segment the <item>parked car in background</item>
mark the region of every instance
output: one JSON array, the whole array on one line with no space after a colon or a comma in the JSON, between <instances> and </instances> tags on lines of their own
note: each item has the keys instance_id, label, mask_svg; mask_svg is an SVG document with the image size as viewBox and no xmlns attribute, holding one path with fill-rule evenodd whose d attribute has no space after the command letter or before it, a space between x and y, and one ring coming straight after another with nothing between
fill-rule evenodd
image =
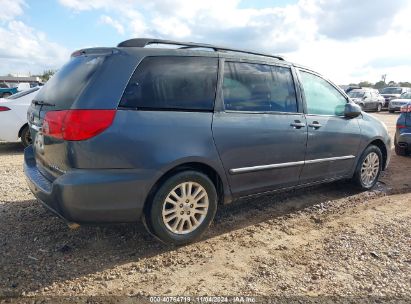
<instances>
[{"instance_id":1,"label":"parked car in background","mask_svg":"<svg viewBox=\"0 0 411 304\"><path fill-rule=\"evenodd\" d=\"M400 111L401 107L411 102L411 91L409 92L404 93L397 99L392 99L389 103L388 109L390 113L394 113L396 111Z\"/></svg>"},{"instance_id":2,"label":"parked car in background","mask_svg":"<svg viewBox=\"0 0 411 304\"><path fill-rule=\"evenodd\" d=\"M380 93L385 99L384 109L389 107L389 103L392 99L396 99L400 97L403 93L410 92L411 92L411 88L405 87L385 87L387 88L383 88Z\"/></svg>"},{"instance_id":3,"label":"parked car in background","mask_svg":"<svg viewBox=\"0 0 411 304\"><path fill-rule=\"evenodd\" d=\"M394 141L395 149L397 155L401 155L403 156L411 153L411 102L401 107L401 113L397 120L396 127L396 132Z\"/></svg>"},{"instance_id":4,"label":"parked car in background","mask_svg":"<svg viewBox=\"0 0 411 304\"><path fill-rule=\"evenodd\" d=\"M16 142L20 139L23 145L26 147L31 143L31 137L27 121L27 111L31 102L40 88L36 87L28 90L17 93L5 99L0 99L0 141Z\"/></svg>"},{"instance_id":5,"label":"parked car in background","mask_svg":"<svg viewBox=\"0 0 411 304\"><path fill-rule=\"evenodd\" d=\"M360 89L363 87L356 85L349 85L347 86L341 86L341 87L347 94L351 91L356 89Z\"/></svg>"},{"instance_id":6,"label":"parked car in background","mask_svg":"<svg viewBox=\"0 0 411 304\"><path fill-rule=\"evenodd\" d=\"M378 90L371 88L360 88L362 89L357 89L351 90L348 94L348 95L354 102L360 106L362 110L367 111L381 111L385 101L383 97L379 94Z\"/></svg>"},{"instance_id":7,"label":"parked car in background","mask_svg":"<svg viewBox=\"0 0 411 304\"><path fill-rule=\"evenodd\" d=\"M13 88L8 86L8 85L4 83L0 83L0 98L6 98L18 92L18 88L17 87Z\"/></svg>"},{"instance_id":8,"label":"parked car in background","mask_svg":"<svg viewBox=\"0 0 411 304\"><path fill-rule=\"evenodd\" d=\"M24 169L30 189L42 204L69 222L82 223L132 222L143 220L150 231L165 243L184 244L199 238L213 220L218 205L249 196L349 178L361 189L371 189L389 162L391 141L386 128L379 120L364 112L337 86L314 71L285 61L282 57L209 45L152 39L133 39L120 43L117 47L84 49L73 53L71 60L48 81L33 101L28 111L29 122L34 144L26 148ZM144 47L152 44L181 46L177 49Z\"/></svg>"}]
</instances>

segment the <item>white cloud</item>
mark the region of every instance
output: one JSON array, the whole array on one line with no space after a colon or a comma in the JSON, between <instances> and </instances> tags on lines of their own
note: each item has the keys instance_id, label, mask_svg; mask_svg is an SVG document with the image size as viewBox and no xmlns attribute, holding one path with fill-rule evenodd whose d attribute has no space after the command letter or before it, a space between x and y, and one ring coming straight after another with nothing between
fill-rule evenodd
<instances>
[{"instance_id":1,"label":"white cloud","mask_svg":"<svg viewBox=\"0 0 411 304\"><path fill-rule=\"evenodd\" d=\"M1 7L0 21L7 21L12 20L23 13L23 7L26 6L25 1L23 0L0 0L0 9Z\"/></svg>"},{"instance_id":2,"label":"white cloud","mask_svg":"<svg viewBox=\"0 0 411 304\"><path fill-rule=\"evenodd\" d=\"M357 82L361 80L378 81L381 75L387 73L389 79L409 81L411 66L408 59L411 46L411 23L409 19L411 12L411 1L407 0L386 1L364 0L299 0L296 4L286 6L256 9L240 9L240 0L153 0L149 1L139 0L59 0L60 4L79 14L85 11L95 10L100 12L99 23L109 25L116 29L119 34L130 37L150 37L212 43L282 54L288 59L312 67L339 83ZM0 22L0 57L9 56L16 58L24 58L24 54L32 54L35 62L49 64L42 59L42 54L52 54L56 59L67 50L47 41L46 37L29 28L24 31L32 33L27 35L17 30L13 20L22 14L26 3L22 0L0 0L2 10L7 10L10 17L3 17L3 28ZM29 38L25 43L21 42L20 49L8 52L3 44L11 31L19 33L20 37Z\"/></svg>"},{"instance_id":3,"label":"white cloud","mask_svg":"<svg viewBox=\"0 0 411 304\"><path fill-rule=\"evenodd\" d=\"M3 17L7 12L7 18L0 19L0 74L17 73L21 73L25 74L32 73L40 73L46 69L55 69L61 66L68 59L69 53L67 49L55 43L48 41L46 34L38 31L33 28L28 26L22 21L15 19L24 14L24 8L27 6L25 2L20 0L0 0L0 6L2 9Z\"/></svg>"},{"instance_id":4,"label":"white cloud","mask_svg":"<svg viewBox=\"0 0 411 304\"><path fill-rule=\"evenodd\" d=\"M100 22L104 24L106 24L112 26L119 34L124 35L125 31L123 25L119 22L114 20L110 17L106 15L102 15L101 17L100 15Z\"/></svg>"},{"instance_id":5,"label":"white cloud","mask_svg":"<svg viewBox=\"0 0 411 304\"><path fill-rule=\"evenodd\" d=\"M410 80L411 75L404 72L411 68L408 60L402 61L398 59L407 57L411 48L411 24L408 19L411 14L411 2L406 0L397 0L393 2L369 0L301 0L296 4L283 7L256 9L239 9L240 0L190 0L154 0L150 1L136 0L127 0L120 2L112 0L59 0L62 4L75 11L101 9L113 18L120 20L129 36L134 37L152 37L206 42L282 54L291 61L295 61L311 67L340 83L357 82L361 80L378 81L382 74L389 73L388 77L397 80ZM398 58L395 62L391 58Z\"/></svg>"}]
</instances>

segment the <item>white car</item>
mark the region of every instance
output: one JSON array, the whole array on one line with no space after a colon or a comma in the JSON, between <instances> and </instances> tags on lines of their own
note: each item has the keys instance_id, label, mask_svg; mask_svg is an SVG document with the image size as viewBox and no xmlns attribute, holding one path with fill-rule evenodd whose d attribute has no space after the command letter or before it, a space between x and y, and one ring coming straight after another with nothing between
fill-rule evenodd
<instances>
[{"instance_id":1,"label":"white car","mask_svg":"<svg viewBox=\"0 0 411 304\"><path fill-rule=\"evenodd\" d=\"M27 111L32 101L41 87L35 87L28 90L20 92L4 99L0 99L0 141L18 142L20 138L22 143L25 147L31 144L31 137L27 122Z\"/></svg>"},{"instance_id":2,"label":"white car","mask_svg":"<svg viewBox=\"0 0 411 304\"><path fill-rule=\"evenodd\" d=\"M411 92L405 92L407 93L403 93L398 99L393 99L389 102L389 106L388 109L390 113L394 113L396 111L400 111L401 107L411 102Z\"/></svg>"}]
</instances>

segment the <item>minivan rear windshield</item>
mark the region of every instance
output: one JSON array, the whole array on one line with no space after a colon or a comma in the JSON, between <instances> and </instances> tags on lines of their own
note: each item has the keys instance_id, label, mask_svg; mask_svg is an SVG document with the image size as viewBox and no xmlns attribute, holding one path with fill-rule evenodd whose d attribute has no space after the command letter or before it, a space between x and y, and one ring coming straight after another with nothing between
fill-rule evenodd
<instances>
[{"instance_id":1,"label":"minivan rear windshield","mask_svg":"<svg viewBox=\"0 0 411 304\"><path fill-rule=\"evenodd\" d=\"M88 84L96 71L101 65L104 59L102 56L79 56L73 58L56 73L44 86L37 95L35 101L49 103L55 105L55 109L69 109L76 99L77 99Z\"/></svg>"}]
</instances>

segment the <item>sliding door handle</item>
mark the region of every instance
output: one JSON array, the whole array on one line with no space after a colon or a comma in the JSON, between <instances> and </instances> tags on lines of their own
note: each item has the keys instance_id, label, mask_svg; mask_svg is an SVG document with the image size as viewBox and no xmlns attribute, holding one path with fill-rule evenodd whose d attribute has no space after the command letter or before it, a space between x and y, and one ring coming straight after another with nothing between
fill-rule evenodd
<instances>
[{"instance_id":1,"label":"sliding door handle","mask_svg":"<svg viewBox=\"0 0 411 304\"><path fill-rule=\"evenodd\" d=\"M298 129L302 128L306 126L306 124L299 121L296 121L292 123L289 125L295 128Z\"/></svg>"},{"instance_id":2,"label":"sliding door handle","mask_svg":"<svg viewBox=\"0 0 411 304\"><path fill-rule=\"evenodd\" d=\"M323 126L319 123L320 122L315 121L307 126L311 127L315 129L317 129Z\"/></svg>"}]
</instances>

